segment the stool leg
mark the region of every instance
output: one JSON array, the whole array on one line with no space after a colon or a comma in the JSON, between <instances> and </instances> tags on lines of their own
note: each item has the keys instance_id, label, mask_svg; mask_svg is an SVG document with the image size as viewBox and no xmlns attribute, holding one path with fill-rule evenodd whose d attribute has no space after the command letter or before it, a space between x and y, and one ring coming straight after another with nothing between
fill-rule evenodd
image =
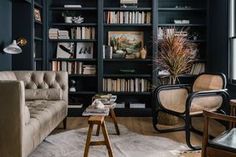
<instances>
[{"instance_id":1,"label":"stool leg","mask_svg":"<svg viewBox=\"0 0 236 157\"><path fill-rule=\"evenodd\" d=\"M97 125L96 137L97 136L99 136L100 132L100 125Z\"/></svg>"},{"instance_id":2,"label":"stool leg","mask_svg":"<svg viewBox=\"0 0 236 157\"><path fill-rule=\"evenodd\" d=\"M84 157L88 157L90 143L93 129L93 124L90 124L89 127L87 138L85 147L84 156Z\"/></svg>"},{"instance_id":3,"label":"stool leg","mask_svg":"<svg viewBox=\"0 0 236 157\"><path fill-rule=\"evenodd\" d=\"M109 157L113 157L112 149L111 146L108 134L107 129L104 121L101 125L103 134L105 140L106 146L108 150Z\"/></svg>"},{"instance_id":4,"label":"stool leg","mask_svg":"<svg viewBox=\"0 0 236 157\"><path fill-rule=\"evenodd\" d=\"M110 115L112 119L115 126L116 131L117 135L120 135L120 133L117 121L115 113L113 109L110 109Z\"/></svg>"}]
</instances>

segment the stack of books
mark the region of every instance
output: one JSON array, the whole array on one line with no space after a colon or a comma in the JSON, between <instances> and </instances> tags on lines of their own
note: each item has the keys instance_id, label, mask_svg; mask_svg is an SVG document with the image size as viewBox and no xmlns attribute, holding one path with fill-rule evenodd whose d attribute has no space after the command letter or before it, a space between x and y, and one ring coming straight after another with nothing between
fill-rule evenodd
<instances>
[{"instance_id":1,"label":"stack of books","mask_svg":"<svg viewBox=\"0 0 236 157\"><path fill-rule=\"evenodd\" d=\"M69 35L69 31L65 30L60 30L56 28L50 28L49 31L49 39L70 39Z\"/></svg>"},{"instance_id":2,"label":"stack of books","mask_svg":"<svg viewBox=\"0 0 236 157\"><path fill-rule=\"evenodd\" d=\"M142 78L128 79L117 79L105 78L107 79L103 79L103 91L110 92L146 92L150 90L151 88L151 86L150 81L147 80Z\"/></svg>"},{"instance_id":3,"label":"stack of books","mask_svg":"<svg viewBox=\"0 0 236 157\"><path fill-rule=\"evenodd\" d=\"M103 45L103 59L112 59L113 50L112 46L107 45Z\"/></svg>"},{"instance_id":4,"label":"stack of books","mask_svg":"<svg viewBox=\"0 0 236 157\"><path fill-rule=\"evenodd\" d=\"M69 31L65 30L59 30L58 33L58 39L70 39L69 35Z\"/></svg>"},{"instance_id":5,"label":"stack of books","mask_svg":"<svg viewBox=\"0 0 236 157\"><path fill-rule=\"evenodd\" d=\"M83 65L83 74L88 75L92 75L96 74L96 66L94 65Z\"/></svg>"},{"instance_id":6,"label":"stack of books","mask_svg":"<svg viewBox=\"0 0 236 157\"><path fill-rule=\"evenodd\" d=\"M117 11L119 12L113 11L108 11L107 13L106 11L104 18L105 23L110 24L150 24L151 22L151 12L147 12L141 11L143 12L135 11Z\"/></svg>"},{"instance_id":7,"label":"stack of books","mask_svg":"<svg viewBox=\"0 0 236 157\"><path fill-rule=\"evenodd\" d=\"M50 28L49 31L49 39L58 39L58 33L59 29L55 28Z\"/></svg>"}]
</instances>

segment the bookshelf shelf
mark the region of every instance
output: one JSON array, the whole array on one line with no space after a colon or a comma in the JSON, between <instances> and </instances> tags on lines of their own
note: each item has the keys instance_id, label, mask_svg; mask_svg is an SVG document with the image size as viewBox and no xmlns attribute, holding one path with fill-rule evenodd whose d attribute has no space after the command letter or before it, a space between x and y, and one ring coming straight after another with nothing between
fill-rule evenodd
<instances>
[{"instance_id":1,"label":"bookshelf shelf","mask_svg":"<svg viewBox=\"0 0 236 157\"><path fill-rule=\"evenodd\" d=\"M34 58L34 61L43 61L43 58Z\"/></svg>"},{"instance_id":2,"label":"bookshelf shelf","mask_svg":"<svg viewBox=\"0 0 236 157\"><path fill-rule=\"evenodd\" d=\"M51 59L51 61L62 61L75 62L95 62L98 60L94 59L86 59L72 58L53 58L55 59Z\"/></svg>"},{"instance_id":3,"label":"bookshelf shelf","mask_svg":"<svg viewBox=\"0 0 236 157\"><path fill-rule=\"evenodd\" d=\"M85 74L70 74L69 77L97 77L97 75L94 75L88 74L89 75Z\"/></svg>"},{"instance_id":4,"label":"bookshelf shelf","mask_svg":"<svg viewBox=\"0 0 236 157\"><path fill-rule=\"evenodd\" d=\"M149 96L153 93L151 92L109 92L103 91L103 93L110 93L116 95L144 95Z\"/></svg>"},{"instance_id":5,"label":"bookshelf shelf","mask_svg":"<svg viewBox=\"0 0 236 157\"><path fill-rule=\"evenodd\" d=\"M69 94L76 95L94 95L97 93L94 91L79 91L77 92L69 92Z\"/></svg>"},{"instance_id":6,"label":"bookshelf shelf","mask_svg":"<svg viewBox=\"0 0 236 157\"><path fill-rule=\"evenodd\" d=\"M104 74L104 77L107 78L150 78L153 76L149 74Z\"/></svg>"},{"instance_id":7,"label":"bookshelf shelf","mask_svg":"<svg viewBox=\"0 0 236 157\"><path fill-rule=\"evenodd\" d=\"M158 8L158 11L206 11L206 8Z\"/></svg>"},{"instance_id":8,"label":"bookshelf shelf","mask_svg":"<svg viewBox=\"0 0 236 157\"><path fill-rule=\"evenodd\" d=\"M95 7L88 7L76 8L72 8L58 7L51 7L50 9L53 11L95 11L98 9Z\"/></svg>"},{"instance_id":9,"label":"bookshelf shelf","mask_svg":"<svg viewBox=\"0 0 236 157\"><path fill-rule=\"evenodd\" d=\"M78 26L76 27L85 26L97 26L97 24L95 23L79 23L81 24L73 23L52 23L52 26Z\"/></svg>"},{"instance_id":10,"label":"bookshelf shelf","mask_svg":"<svg viewBox=\"0 0 236 157\"><path fill-rule=\"evenodd\" d=\"M107 62L152 62L152 59L105 59L102 61Z\"/></svg>"},{"instance_id":11,"label":"bookshelf shelf","mask_svg":"<svg viewBox=\"0 0 236 157\"><path fill-rule=\"evenodd\" d=\"M109 27L150 27L153 25L151 24L106 24L105 22L104 26Z\"/></svg>"},{"instance_id":12,"label":"bookshelf shelf","mask_svg":"<svg viewBox=\"0 0 236 157\"><path fill-rule=\"evenodd\" d=\"M54 42L95 42L98 40L94 39L49 39L49 41Z\"/></svg>"},{"instance_id":13,"label":"bookshelf shelf","mask_svg":"<svg viewBox=\"0 0 236 157\"><path fill-rule=\"evenodd\" d=\"M37 37L35 35L34 40L39 41L43 41L43 38Z\"/></svg>"},{"instance_id":14,"label":"bookshelf shelf","mask_svg":"<svg viewBox=\"0 0 236 157\"><path fill-rule=\"evenodd\" d=\"M138 8L127 8L113 7L108 7L104 8L104 11L150 11L153 9L151 7L147 7L141 8L142 7Z\"/></svg>"},{"instance_id":15,"label":"bookshelf shelf","mask_svg":"<svg viewBox=\"0 0 236 157\"><path fill-rule=\"evenodd\" d=\"M205 24L176 24L172 23L174 24L158 24L158 26L163 27L204 27L207 25Z\"/></svg>"}]
</instances>

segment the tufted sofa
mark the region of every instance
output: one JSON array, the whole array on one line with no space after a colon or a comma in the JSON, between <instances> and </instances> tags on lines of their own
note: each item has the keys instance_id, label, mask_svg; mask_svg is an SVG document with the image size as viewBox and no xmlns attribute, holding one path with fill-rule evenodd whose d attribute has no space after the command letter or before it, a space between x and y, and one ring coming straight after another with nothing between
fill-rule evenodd
<instances>
[{"instance_id":1,"label":"tufted sofa","mask_svg":"<svg viewBox=\"0 0 236 157\"><path fill-rule=\"evenodd\" d=\"M30 71L17 71L15 72L0 72L0 156L5 157L27 157L50 133L54 129L59 125L59 123L66 119L68 102L68 76L66 72L46 72L40 71L36 72Z\"/></svg>"}]
</instances>

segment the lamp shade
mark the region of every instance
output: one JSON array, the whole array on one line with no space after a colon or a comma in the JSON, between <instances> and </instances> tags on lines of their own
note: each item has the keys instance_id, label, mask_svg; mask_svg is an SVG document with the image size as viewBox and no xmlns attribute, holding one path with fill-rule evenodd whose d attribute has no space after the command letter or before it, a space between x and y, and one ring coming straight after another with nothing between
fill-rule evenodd
<instances>
[{"instance_id":1,"label":"lamp shade","mask_svg":"<svg viewBox=\"0 0 236 157\"><path fill-rule=\"evenodd\" d=\"M22 49L18 46L16 40L13 40L13 43L9 45L3 49L4 52L10 54L17 54L22 53Z\"/></svg>"}]
</instances>

